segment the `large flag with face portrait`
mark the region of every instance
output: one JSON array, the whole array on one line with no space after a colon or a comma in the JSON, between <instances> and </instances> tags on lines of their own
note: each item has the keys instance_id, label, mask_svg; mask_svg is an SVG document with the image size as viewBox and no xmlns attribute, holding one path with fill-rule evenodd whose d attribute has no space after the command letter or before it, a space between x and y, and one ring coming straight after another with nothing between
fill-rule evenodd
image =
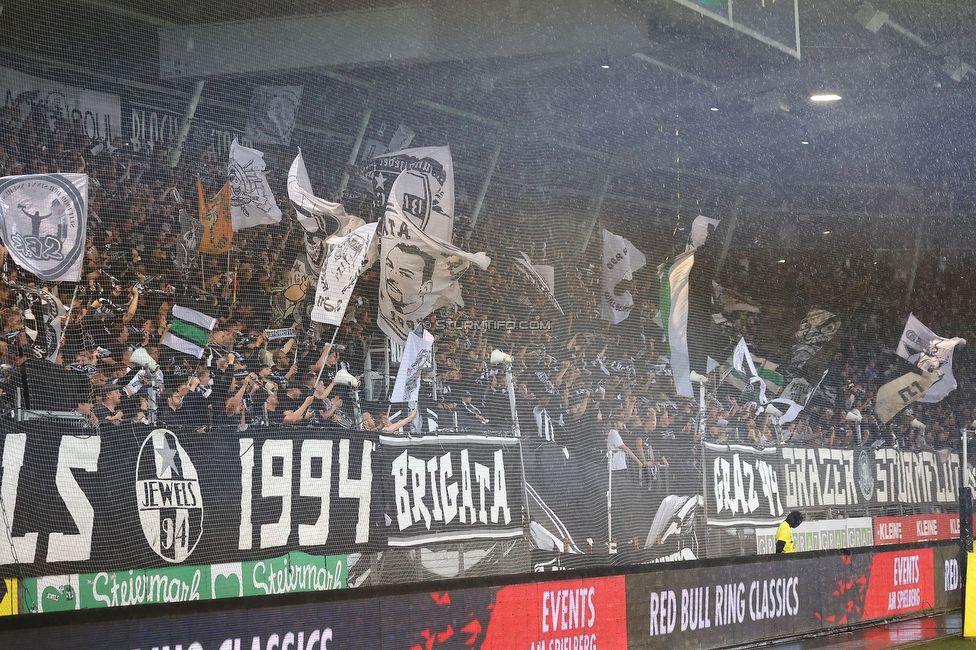
<instances>
[{"instance_id":1,"label":"large flag with face portrait","mask_svg":"<svg viewBox=\"0 0 976 650\"><path fill-rule=\"evenodd\" d=\"M18 265L45 281L75 281L80 280L86 241L88 190L88 177L84 174L43 174L0 178L0 233L10 255Z\"/></svg>"},{"instance_id":2,"label":"large flag with face portrait","mask_svg":"<svg viewBox=\"0 0 976 650\"><path fill-rule=\"evenodd\" d=\"M328 239L332 237L343 237L366 223L361 218L346 213L342 204L326 200L315 196L312 190L311 182L300 150L290 168L287 181L288 195L296 210L298 220L304 231L308 263L315 274L320 273L329 250Z\"/></svg>"},{"instance_id":3,"label":"large flag with face portrait","mask_svg":"<svg viewBox=\"0 0 976 650\"><path fill-rule=\"evenodd\" d=\"M419 228L432 237L450 243L452 239L454 212L454 181L452 156L448 146L405 149L377 156L361 164L362 174L373 183L374 205L379 209L387 205L394 182L399 183L401 211Z\"/></svg>"},{"instance_id":4,"label":"large flag with face portrait","mask_svg":"<svg viewBox=\"0 0 976 650\"><path fill-rule=\"evenodd\" d=\"M472 263L483 270L489 266L490 258L483 252L471 253L431 237L415 224L412 218L406 215L400 201L404 186L408 187L413 180L405 173L393 184L380 233L380 279L378 325L392 339L404 345L410 331L435 309L447 306L463 306L459 279Z\"/></svg>"},{"instance_id":5,"label":"large flag with face portrait","mask_svg":"<svg viewBox=\"0 0 976 650\"><path fill-rule=\"evenodd\" d=\"M247 227L280 222L282 215L271 190L266 177L264 155L261 151L239 145L235 137L231 145L228 174L231 197L231 213L232 227L235 232Z\"/></svg>"}]
</instances>

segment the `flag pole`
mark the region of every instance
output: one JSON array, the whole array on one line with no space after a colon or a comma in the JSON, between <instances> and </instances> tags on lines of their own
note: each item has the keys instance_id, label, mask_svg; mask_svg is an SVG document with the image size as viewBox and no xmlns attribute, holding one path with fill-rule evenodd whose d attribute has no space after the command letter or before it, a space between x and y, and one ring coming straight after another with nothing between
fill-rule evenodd
<instances>
[{"instance_id":1,"label":"flag pole","mask_svg":"<svg viewBox=\"0 0 976 650\"><path fill-rule=\"evenodd\" d=\"M341 325L336 325L334 333L332 338L327 348L331 351L338 333L339 329ZM319 384L326 364L324 359L321 366L316 379L315 386ZM325 352L325 349L322 350Z\"/></svg>"},{"instance_id":2,"label":"flag pole","mask_svg":"<svg viewBox=\"0 0 976 650\"><path fill-rule=\"evenodd\" d=\"M464 236L465 240L469 240L477 223L489 187L491 183L492 179L501 150L501 143L496 145L491 158L481 187L478 195L467 227Z\"/></svg>"},{"instance_id":3,"label":"flag pole","mask_svg":"<svg viewBox=\"0 0 976 650\"><path fill-rule=\"evenodd\" d=\"M342 176L337 194L337 201L341 201L342 195L350 179L349 168L355 165L372 113L372 107L367 107L362 117L359 129L347 162L347 167Z\"/></svg>"},{"instance_id":4,"label":"flag pole","mask_svg":"<svg viewBox=\"0 0 976 650\"><path fill-rule=\"evenodd\" d=\"M169 164L170 168L175 168L178 164L180 160L186 140L189 134L197 108L199 104L203 89L205 85L205 80L200 80L196 84L191 95L190 101L187 107L176 143L171 153Z\"/></svg>"},{"instance_id":5,"label":"flag pole","mask_svg":"<svg viewBox=\"0 0 976 650\"><path fill-rule=\"evenodd\" d=\"M81 282L77 282L75 287L70 305L66 313L64 327L62 330L61 338L59 340L59 351L66 339L67 329L70 323L70 317L77 297Z\"/></svg>"}]
</instances>

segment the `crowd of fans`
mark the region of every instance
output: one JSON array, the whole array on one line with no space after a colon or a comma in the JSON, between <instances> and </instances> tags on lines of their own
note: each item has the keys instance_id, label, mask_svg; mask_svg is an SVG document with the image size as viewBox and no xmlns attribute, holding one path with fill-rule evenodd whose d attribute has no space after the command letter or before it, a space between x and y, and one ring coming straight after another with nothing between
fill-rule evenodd
<instances>
[{"instance_id":1,"label":"crowd of fans","mask_svg":"<svg viewBox=\"0 0 976 650\"><path fill-rule=\"evenodd\" d=\"M169 146L136 147L118 138L109 143L87 139L82 124L38 108L8 107L0 111L0 171L5 175L82 171L90 177L88 237L82 282L47 287L16 267L4 252L0 307L4 335L0 351L6 374L4 407L9 413L26 370L55 378L53 384L33 391L35 402L82 377L81 400L69 406L103 429L149 419L149 383L160 384L157 420L189 435L266 424L356 427L349 390L333 381L340 367L362 376L367 350L385 345L375 321L379 274L375 267L362 276L332 346L332 327L318 327L307 319L315 279L295 272L295 261L304 252L303 233L284 191L285 169L272 170L270 178L284 216L280 223L237 231L227 255L201 255L184 269L177 266L181 209L195 216L196 177L213 192L223 183L227 164L207 147L188 147L176 168L169 166ZM760 300L757 311L729 313L725 329L715 329L729 352L739 336L767 357L779 353L786 379L802 374L789 366L789 338L806 310L817 306L837 313L843 322L835 340L824 346L828 375L798 419L781 426L759 408L756 392L713 381L705 411L707 427L700 432L698 402L676 396L658 312L658 283L652 263L630 285L636 304L629 318L615 326L601 319L598 309L603 291L599 245L580 254L554 239L523 244L534 263L553 265L562 315L516 271L499 222L484 218L463 246L488 252L493 261L487 271L470 270L462 279L465 305L458 311L432 313L425 324L435 336L435 370L424 384L424 397L416 410L379 401L363 404L362 427L404 432L415 418L428 427L507 431L512 427L505 372L488 361L495 347L511 354L521 432L588 458L603 457L611 429L642 480L688 466L702 440L763 446L786 443L824 446L885 445L914 450L945 450L957 446L960 428L973 421L965 350L956 356L955 373L961 387L940 404L914 404L884 425L873 412L879 386L910 368L892 353L909 310L904 299L908 277L868 248L820 245L779 265L760 248L733 249L721 282L742 296L762 297L778 286L776 310L797 315L791 327L773 326ZM918 264L911 307L932 329L946 336L969 336L970 321L961 306L973 268L930 252ZM219 320L201 360L160 345L176 303L209 314ZM59 350L39 345L25 325L25 310L41 288L59 296L66 309ZM161 366L157 374L141 368L130 356L141 347ZM666 235L647 230L633 244L649 252ZM267 329L295 327L294 335L269 341ZM346 210L372 220L365 201ZM853 408L864 416L859 431L846 417ZM513 327L483 326L484 322L532 323ZM64 374L46 375L43 366L60 366Z\"/></svg>"}]
</instances>

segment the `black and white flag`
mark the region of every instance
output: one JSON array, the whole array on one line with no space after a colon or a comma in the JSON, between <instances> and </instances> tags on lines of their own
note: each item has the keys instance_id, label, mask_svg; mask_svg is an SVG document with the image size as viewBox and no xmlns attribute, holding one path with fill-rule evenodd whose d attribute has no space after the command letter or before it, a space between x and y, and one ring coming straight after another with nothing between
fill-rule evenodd
<instances>
[{"instance_id":1,"label":"black and white flag","mask_svg":"<svg viewBox=\"0 0 976 650\"><path fill-rule=\"evenodd\" d=\"M957 345L965 345L966 340L958 337L949 339L939 336L919 321L914 315L910 314L895 353L924 371L937 373L942 378L930 386L917 401L925 403L935 403L940 401L958 386L952 368L953 351Z\"/></svg>"},{"instance_id":2,"label":"black and white flag","mask_svg":"<svg viewBox=\"0 0 976 650\"><path fill-rule=\"evenodd\" d=\"M264 154L256 149L241 146L235 137L231 145L228 173L231 196L231 213L232 227L235 232L244 228L260 225L280 222L282 215L269 186L265 173Z\"/></svg>"},{"instance_id":3,"label":"black and white flag","mask_svg":"<svg viewBox=\"0 0 976 650\"><path fill-rule=\"evenodd\" d=\"M0 233L13 260L20 266L45 281L79 281L81 274L87 231L88 177L84 174L43 174L0 178Z\"/></svg>"},{"instance_id":4,"label":"black and white flag","mask_svg":"<svg viewBox=\"0 0 976 650\"><path fill-rule=\"evenodd\" d=\"M525 252L520 251L522 258L514 258L515 267L520 270L531 283L545 296L547 300L560 314L564 313L555 296L554 285L554 270L553 266L533 264L528 256Z\"/></svg>"},{"instance_id":5,"label":"black and white flag","mask_svg":"<svg viewBox=\"0 0 976 650\"><path fill-rule=\"evenodd\" d=\"M486 270L491 260L484 252L470 253L431 236L416 226L413 219L406 215L398 200L400 179L394 183L386 210L380 235L380 277L378 325L391 339L404 344L408 333L429 314L440 307L463 306L459 278L471 264ZM408 184L413 181L404 173L404 182Z\"/></svg>"},{"instance_id":6,"label":"black and white flag","mask_svg":"<svg viewBox=\"0 0 976 650\"><path fill-rule=\"evenodd\" d=\"M249 109L245 132L248 138L255 142L283 145L288 145L294 128L303 90L303 86L256 86Z\"/></svg>"},{"instance_id":7,"label":"black and white flag","mask_svg":"<svg viewBox=\"0 0 976 650\"><path fill-rule=\"evenodd\" d=\"M306 254L310 267L316 274L320 273L329 249L328 241L329 237L343 237L366 223L361 218L347 213L341 203L332 202L315 196L312 191L311 182L300 150L290 168L287 183L289 198L295 206L298 220L304 231L306 247Z\"/></svg>"},{"instance_id":8,"label":"black and white flag","mask_svg":"<svg viewBox=\"0 0 976 650\"><path fill-rule=\"evenodd\" d=\"M47 290L18 286L18 291L22 293L21 297L22 317L25 331L31 342L31 347L33 354L36 358L44 358L50 361L55 362L59 349L62 330L62 318L67 315L67 309L56 296Z\"/></svg>"},{"instance_id":9,"label":"black and white flag","mask_svg":"<svg viewBox=\"0 0 976 650\"><path fill-rule=\"evenodd\" d=\"M796 368L802 368L808 360L814 356L821 348L833 339L841 325L841 318L834 313L821 309L811 309L801 322L794 336L796 342L792 345L791 363Z\"/></svg>"},{"instance_id":10,"label":"black and white flag","mask_svg":"<svg viewBox=\"0 0 976 650\"><path fill-rule=\"evenodd\" d=\"M618 295L615 288L620 282L633 280L633 273L644 267L646 263L646 257L625 238L604 230L603 257L603 294L600 307L601 317L614 324L621 322L629 316L634 303L630 292L626 291Z\"/></svg>"},{"instance_id":11,"label":"black and white flag","mask_svg":"<svg viewBox=\"0 0 976 650\"><path fill-rule=\"evenodd\" d=\"M378 255L375 235L377 223L363 225L341 238L332 238L329 242L331 250L318 277L315 294L315 300L310 316L313 321L339 326L341 323L357 280L361 273L373 265Z\"/></svg>"},{"instance_id":12,"label":"black and white flag","mask_svg":"<svg viewBox=\"0 0 976 650\"><path fill-rule=\"evenodd\" d=\"M199 219L189 214L182 208L179 212L179 219L181 230L177 243L174 263L180 270L185 271L193 267L196 263L199 245L204 233L204 225Z\"/></svg>"},{"instance_id":13,"label":"black and white flag","mask_svg":"<svg viewBox=\"0 0 976 650\"><path fill-rule=\"evenodd\" d=\"M377 156L361 164L361 170L364 176L373 183L374 204L378 209L387 206L395 182L399 190L398 202L404 215L410 218L413 224L435 239L450 243L452 239L454 212L454 181L452 156L448 146L405 149Z\"/></svg>"},{"instance_id":14,"label":"black and white flag","mask_svg":"<svg viewBox=\"0 0 976 650\"><path fill-rule=\"evenodd\" d=\"M414 402L418 400L423 371L431 366L433 358L433 347L434 339L432 334L424 329L423 336L418 336L413 330L409 333L404 348L390 401L395 402Z\"/></svg>"}]
</instances>

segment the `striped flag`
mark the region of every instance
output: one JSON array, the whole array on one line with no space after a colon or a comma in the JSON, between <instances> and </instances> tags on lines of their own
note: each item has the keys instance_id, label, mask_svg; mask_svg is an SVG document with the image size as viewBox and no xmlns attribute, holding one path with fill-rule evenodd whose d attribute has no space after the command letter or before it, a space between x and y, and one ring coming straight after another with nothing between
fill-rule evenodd
<instances>
[{"instance_id":1,"label":"striped flag","mask_svg":"<svg viewBox=\"0 0 976 650\"><path fill-rule=\"evenodd\" d=\"M172 311L172 322L168 331L161 341L162 344L197 358L201 358L212 331L216 323L216 319L195 310L175 305Z\"/></svg>"}]
</instances>

